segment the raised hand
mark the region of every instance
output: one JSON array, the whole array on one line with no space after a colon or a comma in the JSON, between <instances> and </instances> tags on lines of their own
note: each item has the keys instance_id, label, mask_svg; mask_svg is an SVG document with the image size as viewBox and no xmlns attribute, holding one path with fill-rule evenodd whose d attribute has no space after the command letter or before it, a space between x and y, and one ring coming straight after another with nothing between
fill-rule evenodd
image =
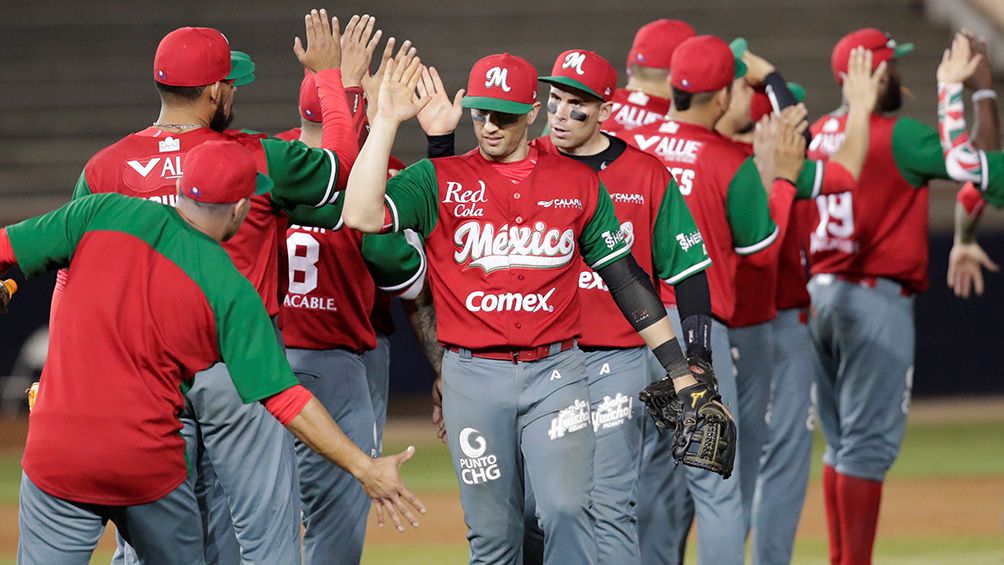
<instances>
[{"instance_id":1,"label":"raised hand","mask_svg":"<svg viewBox=\"0 0 1004 565\"><path fill-rule=\"evenodd\" d=\"M343 83L346 87L359 86L363 84L364 77L368 77L372 56L382 36L382 31L378 30L374 33L376 18L368 15L359 16L355 14L347 24L341 39L341 47L342 57L341 66Z\"/></svg>"},{"instance_id":2,"label":"raised hand","mask_svg":"<svg viewBox=\"0 0 1004 565\"><path fill-rule=\"evenodd\" d=\"M384 512L388 515L398 531L405 531L401 519L402 517L414 527L418 527L419 523L412 511L412 508L423 514L427 511L423 504L404 484L400 476L400 467L414 455L416 449L412 446L401 453L376 459L359 478L364 490L374 503L378 525L382 527L384 523Z\"/></svg>"},{"instance_id":3,"label":"raised hand","mask_svg":"<svg viewBox=\"0 0 1004 565\"><path fill-rule=\"evenodd\" d=\"M985 288L982 268L992 272L998 272L1000 269L999 265L992 261L983 249L976 243L966 243L956 242L950 252L947 278L948 285L954 292L957 297L967 299L973 294L981 296Z\"/></svg>"},{"instance_id":4,"label":"raised hand","mask_svg":"<svg viewBox=\"0 0 1004 565\"><path fill-rule=\"evenodd\" d=\"M422 78L417 87L420 95L425 95L429 96L429 101L417 116L419 123L426 134L430 136L448 134L455 131L463 113L461 102L465 91L461 88L451 101L436 68L430 67L427 73L423 73Z\"/></svg>"},{"instance_id":5,"label":"raised hand","mask_svg":"<svg viewBox=\"0 0 1004 565\"><path fill-rule=\"evenodd\" d=\"M981 38L977 38L971 30L963 28L960 33L967 38L972 53L979 56L979 61L973 74L964 83L965 87L975 91L993 88L993 75L991 66L989 62L986 42Z\"/></svg>"},{"instance_id":6,"label":"raised hand","mask_svg":"<svg viewBox=\"0 0 1004 565\"><path fill-rule=\"evenodd\" d=\"M323 70L339 68L341 64L341 42L340 31L337 17L332 18L329 22L327 13L325 9L317 10L315 9L305 16L305 31L307 44L306 49L299 36L295 37L293 50L302 65L310 71L315 73Z\"/></svg>"},{"instance_id":7,"label":"raised hand","mask_svg":"<svg viewBox=\"0 0 1004 565\"><path fill-rule=\"evenodd\" d=\"M361 82L368 105L367 107L368 117L371 122L374 118L379 99L380 86L385 75L387 61L395 57L394 52L394 48L396 44L396 38L390 37L386 44L377 69L375 73L366 75ZM413 50L410 40L405 40L401 45L397 55L399 57Z\"/></svg>"},{"instance_id":8,"label":"raised hand","mask_svg":"<svg viewBox=\"0 0 1004 565\"><path fill-rule=\"evenodd\" d=\"M944 52L942 60L937 70L937 79L939 83L962 83L973 76L983 57L978 54L974 56L971 52L969 39L960 33L955 35L951 47Z\"/></svg>"},{"instance_id":9,"label":"raised hand","mask_svg":"<svg viewBox=\"0 0 1004 565\"><path fill-rule=\"evenodd\" d=\"M774 176L786 179L793 183L798 179L804 160L806 143L803 133L808 124L803 120L794 125L790 124L791 119L785 120L783 114L778 120L777 138L774 150Z\"/></svg>"},{"instance_id":10,"label":"raised hand","mask_svg":"<svg viewBox=\"0 0 1004 565\"><path fill-rule=\"evenodd\" d=\"M376 117L400 123L415 117L431 98L427 91L424 95L416 92L417 86L422 80L422 75L429 71L422 65L413 48L404 53L399 52L398 56L387 61L383 80L381 83Z\"/></svg>"},{"instance_id":11,"label":"raised hand","mask_svg":"<svg viewBox=\"0 0 1004 565\"><path fill-rule=\"evenodd\" d=\"M844 98L852 109L857 108L869 113L873 111L878 95L882 78L886 70L886 63L882 62L872 73L873 52L862 47L856 47L851 53L848 65L848 71L844 77L843 88L843 94Z\"/></svg>"},{"instance_id":12,"label":"raised hand","mask_svg":"<svg viewBox=\"0 0 1004 565\"><path fill-rule=\"evenodd\" d=\"M753 86L763 84L767 76L775 71L775 66L765 59L753 53L748 49L743 52L741 57L742 61L747 65L746 81Z\"/></svg>"}]
</instances>

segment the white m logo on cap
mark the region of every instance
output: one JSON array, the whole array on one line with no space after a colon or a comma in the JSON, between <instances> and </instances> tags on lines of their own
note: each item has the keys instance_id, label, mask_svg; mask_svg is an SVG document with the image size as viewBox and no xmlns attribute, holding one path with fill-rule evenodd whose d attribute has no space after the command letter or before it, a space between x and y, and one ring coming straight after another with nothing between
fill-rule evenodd
<instances>
[{"instance_id":1,"label":"white m logo on cap","mask_svg":"<svg viewBox=\"0 0 1004 565\"><path fill-rule=\"evenodd\" d=\"M563 69L574 68L578 75L583 75L584 73L581 67L585 60L585 55L578 52L571 52L565 58L562 67Z\"/></svg>"},{"instance_id":2,"label":"white m logo on cap","mask_svg":"<svg viewBox=\"0 0 1004 565\"><path fill-rule=\"evenodd\" d=\"M493 86L498 86L505 92L510 92L511 88L507 83L508 73L508 69L497 67L493 67L487 71L485 86L489 88Z\"/></svg>"}]
</instances>

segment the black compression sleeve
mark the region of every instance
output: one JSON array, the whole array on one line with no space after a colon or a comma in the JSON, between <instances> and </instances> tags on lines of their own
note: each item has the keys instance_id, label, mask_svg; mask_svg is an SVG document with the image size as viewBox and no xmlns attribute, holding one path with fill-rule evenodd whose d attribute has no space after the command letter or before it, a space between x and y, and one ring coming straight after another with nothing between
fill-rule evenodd
<instances>
[{"instance_id":1,"label":"black compression sleeve","mask_svg":"<svg viewBox=\"0 0 1004 565\"><path fill-rule=\"evenodd\" d=\"M784 79L779 72L775 71L765 77L764 82L767 94L771 101L771 105L775 112L779 113L785 108L798 104L797 100ZM807 143L811 143L811 134L808 128L802 133L805 136Z\"/></svg>"},{"instance_id":2,"label":"black compression sleeve","mask_svg":"<svg viewBox=\"0 0 1004 565\"><path fill-rule=\"evenodd\" d=\"M662 303L657 294L649 276L637 263L632 255L628 254L597 270L597 272L608 286L611 296L629 322L636 331L640 331L665 318L666 314Z\"/></svg>"},{"instance_id":3,"label":"black compression sleeve","mask_svg":"<svg viewBox=\"0 0 1004 565\"><path fill-rule=\"evenodd\" d=\"M455 133L452 132L444 135L427 136L427 157L432 158L455 156Z\"/></svg>"},{"instance_id":4,"label":"black compression sleeve","mask_svg":"<svg viewBox=\"0 0 1004 565\"><path fill-rule=\"evenodd\" d=\"M683 332L682 339L686 347L688 357L696 357L711 363L711 300L706 272L702 271L685 279L674 286Z\"/></svg>"}]
</instances>

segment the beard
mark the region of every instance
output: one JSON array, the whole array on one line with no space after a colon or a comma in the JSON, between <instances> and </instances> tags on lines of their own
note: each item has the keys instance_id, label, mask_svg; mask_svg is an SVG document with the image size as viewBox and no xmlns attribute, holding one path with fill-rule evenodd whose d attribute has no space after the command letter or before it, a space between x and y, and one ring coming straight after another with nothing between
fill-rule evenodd
<instances>
[{"instance_id":1,"label":"beard","mask_svg":"<svg viewBox=\"0 0 1004 565\"><path fill-rule=\"evenodd\" d=\"M883 113L895 112L901 108L902 104L902 88L899 78L895 76L889 76L888 82L884 91L877 102L877 108Z\"/></svg>"},{"instance_id":2,"label":"beard","mask_svg":"<svg viewBox=\"0 0 1004 565\"><path fill-rule=\"evenodd\" d=\"M234 115L232 111L227 113L223 104L221 102L217 107L209 126L213 130L219 132L225 131L232 123Z\"/></svg>"}]
</instances>

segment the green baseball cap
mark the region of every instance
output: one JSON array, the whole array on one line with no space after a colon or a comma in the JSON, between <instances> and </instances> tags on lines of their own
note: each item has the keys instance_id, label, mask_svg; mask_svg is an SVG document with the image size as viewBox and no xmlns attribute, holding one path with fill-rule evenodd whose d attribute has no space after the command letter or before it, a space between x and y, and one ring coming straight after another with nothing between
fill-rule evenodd
<instances>
[{"instance_id":1,"label":"green baseball cap","mask_svg":"<svg viewBox=\"0 0 1004 565\"><path fill-rule=\"evenodd\" d=\"M233 81L234 86L240 87L254 82L255 78L255 64L247 53L239 51L231 51L231 71L225 78Z\"/></svg>"}]
</instances>

